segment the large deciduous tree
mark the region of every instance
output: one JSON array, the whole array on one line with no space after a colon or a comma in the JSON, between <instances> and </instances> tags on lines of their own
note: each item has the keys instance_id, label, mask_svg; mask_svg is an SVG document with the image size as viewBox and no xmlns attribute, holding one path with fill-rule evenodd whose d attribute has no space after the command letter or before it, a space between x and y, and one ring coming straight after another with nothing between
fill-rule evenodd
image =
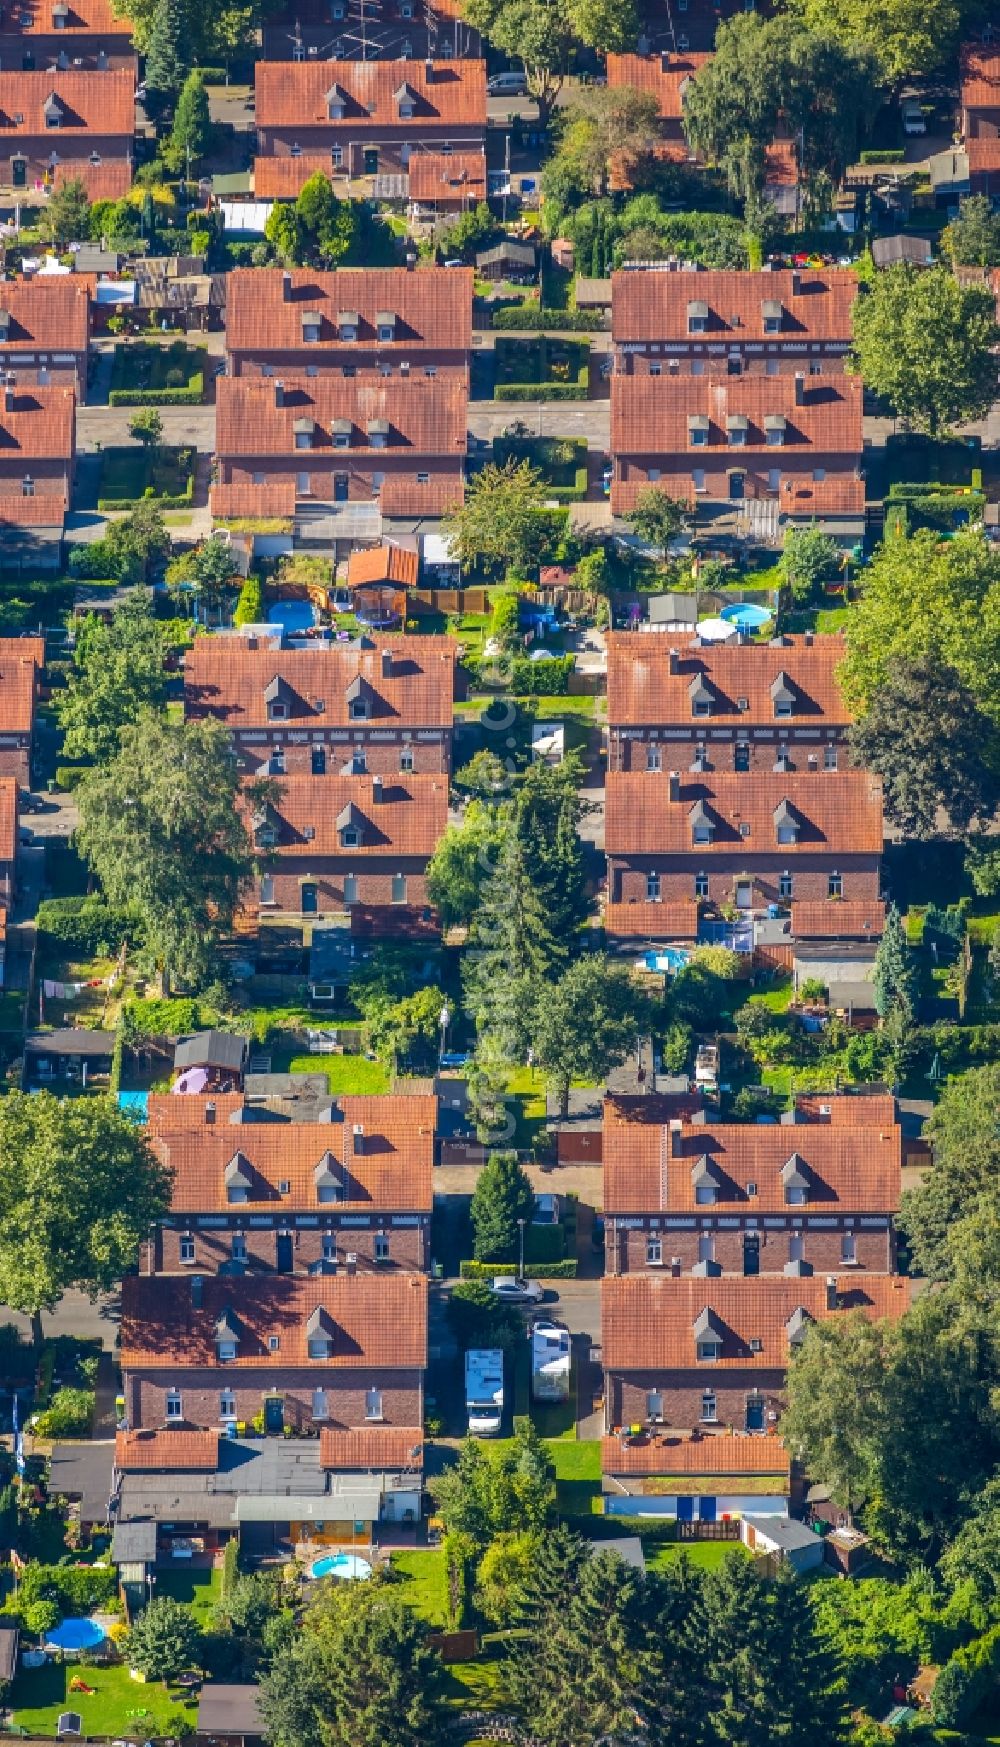
<instances>
[{"instance_id":1,"label":"large deciduous tree","mask_svg":"<svg viewBox=\"0 0 1000 1747\"><path fill-rule=\"evenodd\" d=\"M573 28L566 0L464 0L463 13L464 20L504 53L521 61L525 68L530 93L537 103L540 124L546 127L569 68L573 47Z\"/></svg>"},{"instance_id":2,"label":"large deciduous tree","mask_svg":"<svg viewBox=\"0 0 1000 1747\"><path fill-rule=\"evenodd\" d=\"M571 963L555 983L549 985L538 1004L532 1038L536 1060L546 1074L564 1116L568 1110L570 1085L573 1078L599 1083L626 1059L653 1024L653 1003L626 966L609 960L604 954L590 954Z\"/></svg>"},{"instance_id":3,"label":"large deciduous tree","mask_svg":"<svg viewBox=\"0 0 1000 1747\"><path fill-rule=\"evenodd\" d=\"M963 422L985 416L997 395L998 376L996 350L1000 343L994 295L985 285L963 285L943 266L920 270L902 262L877 275L853 308L853 354L848 365L859 372L870 389L885 400L909 427L935 436Z\"/></svg>"},{"instance_id":4,"label":"large deciduous tree","mask_svg":"<svg viewBox=\"0 0 1000 1747\"><path fill-rule=\"evenodd\" d=\"M519 1164L516 1152L499 1152L491 1155L479 1175L471 1201L470 1214L474 1235L474 1253L477 1260L507 1263L517 1259L519 1251L519 1222L530 1224L534 1210L534 1194L529 1177Z\"/></svg>"},{"instance_id":5,"label":"large deciduous tree","mask_svg":"<svg viewBox=\"0 0 1000 1747\"><path fill-rule=\"evenodd\" d=\"M943 250L954 266L977 266L985 268L1000 266L1000 213L995 212L990 197L977 194L960 202L958 216L942 231L941 244Z\"/></svg>"},{"instance_id":6,"label":"large deciduous tree","mask_svg":"<svg viewBox=\"0 0 1000 1747\"><path fill-rule=\"evenodd\" d=\"M0 1102L0 1154L4 1160L0 1178L0 1300L8 1306L31 1316L36 1343L41 1343L41 1311L52 1309L65 1290L75 1286L93 1294L112 1289L136 1259L140 1242L169 1205L169 1175L150 1148L142 1132L105 1097L61 1101L45 1091L30 1097L14 1091Z\"/></svg>"},{"instance_id":7,"label":"large deciduous tree","mask_svg":"<svg viewBox=\"0 0 1000 1747\"><path fill-rule=\"evenodd\" d=\"M787 1381L787 1405L782 1418L782 1434L790 1451L804 1460L809 1473L829 1486L836 1500L849 1508L861 1503L873 1487L878 1447L885 1421L885 1379L888 1327L857 1314L809 1323L791 1358Z\"/></svg>"},{"instance_id":8,"label":"large deciduous tree","mask_svg":"<svg viewBox=\"0 0 1000 1747\"><path fill-rule=\"evenodd\" d=\"M245 809L260 800L264 791L241 791L236 760L226 728L210 720L174 724L147 713L120 732L120 749L106 765L88 773L78 788L80 819L76 840L114 908L139 908L146 922L147 938L166 972L196 979L206 971L214 936L231 924L239 899L249 880L254 860Z\"/></svg>"},{"instance_id":9,"label":"large deciduous tree","mask_svg":"<svg viewBox=\"0 0 1000 1747\"><path fill-rule=\"evenodd\" d=\"M985 827L996 808L998 797L998 752L996 727L980 710L974 694L953 669L935 658L893 659L884 685L872 696L866 713L853 726L849 739L857 763L881 775L887 816L907 837L930 838L940 831L942 814L954 832L966 834L976 819Z\"/></svg>"},{"instance_id":10,"label":"large deciduous tree","mask_svg":"<svg viewBox=\"0 0 1000 1747\"><path fill-rule=\"evenodd\" d=\"M654 485L638 492L635 508L626 517L639 537L663 552L670 542L691 521L691 513L687 505Z\"/></svg>"},{"instance_id":11,"label":"large deciduous tree","mask_svg":"<svg viewBox=\"0 0 1000 1747\"><path fill-rule=\"evenodd\" d=\"M469 482L463 504L443 517L444 528L454 553L463 566L471 568L484 565L495 573L510 569L522 577L541 562L551 542L551 525L544 509L540 474L526 461L519 463L510 458L502 467L489 462Z\"/></svg>"},{"instance_id":12,"label":"large deciduous tree","mask_svg":"<svg viewBox=\"0 0 1000 1747\"><path fill-rule=\"evenodd\" d=\"M954 50L960 19L960 7L956 0L790 0L790 7L810 29L826 33L850 48L860 48L871 54L879 68L882 81L895 85L901 78L931 73L941 66Z\"/></svg>"},{"instance_id":13,"label":"large deciduous tree","mask_svg":"<svg viewBox=\"0 0 1000 1747\"><path fill-rule=\"evenodd\" d=\"M169 1681L197 1662L201 1638L199 1627L190 1610L169 1596L155 1597L136 1618L121 1646L122 1657L126 1664L151 1680Z\"/></svg>"},{"instance_id":14,"label":"large deciduous tree","mask_svg":"<svg viewBox=\"0 0 1000 1747\"><path fill-rule=\"evenodd\" d=\"M974 1207L979 1197L1000 1182L1000 1065L994 1064L969 1070L947 1082L925 1126L925 1137L931 1144L933 1164L918 1186L903 1193L900 1223L909 1240L913 1264L919 1272L936 1281L948 1278L953 1268L948 1236L964 1213Z\"/></svg>"},{"instance_id":15,"label":"large deciduous tree","mask_svg":"<svg viewBox=\"0 0 1000 1747\"><path fill-rule=\"evenodd\" d=\"M87 238L89 234L90 206L85 183L78 178L63 183L50 193L40 215L39 221L43 236L57 250L71 242Z\"/></svg>"},{"instance_id":16,"label":"large deciduous tree","mask_svg":"<svg viewBox=\"0 0 1000 1747\"><path fill-rule=\"evenodd\" d=\"M483 889L494 873L506 834L506 825L491 808L473 800L469 804L461 824L449 826L438 843L427 869L428 895L439 913L444 927L469 923L476 912Z\"/></svg>"},{"instance_id":17,"label":"large deciduous tree","mask_svg":"<svg viewBox=\"0 0 1000 1747\"><path fill-rule=\"evenodd\" d=\"M56 709L64 737L64 751L69 758L110 759L118 749L120 729L134 723L144 710L159 710L167 696L163 638L147 590L138 589L127 595L108 623L90 615L77 633L73 668L65 691L56 695Z\"/></svg>"}]
</instances>

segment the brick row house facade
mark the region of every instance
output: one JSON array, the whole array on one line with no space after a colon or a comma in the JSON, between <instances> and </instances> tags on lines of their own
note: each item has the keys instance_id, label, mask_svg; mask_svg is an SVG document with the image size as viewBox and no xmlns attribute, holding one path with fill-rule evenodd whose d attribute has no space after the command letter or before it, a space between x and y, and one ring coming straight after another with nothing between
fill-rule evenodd
<instances>
[{"instance_id":1,"label":"brick row house facade","mask_svg":"<svg viewBox=\"0 0 1000 1747\"><path fill-rule=\"evenodd\" d=\"M239 1093L209 1097L150 1096L148 1136L156 1154L172 1173L171 1207L141 1258L140 1271L150 1274L293 1275L377 1273L384 1277L429 1269L437 1101L433 1095L346 1097L333 1102L321 1120L295 1120L247 1106Z\"/></svg>"},{"instance_id":2,"label":"brick row house facade","mask_svg":"<svg viewBox=\"0 0 1000 1747\"><path fill-rule=\"evenodd\" d=\"M0 192L17 193L39 192L67 181L82 180L91 200L123 197L131 185L135 123L135 68L110 67L100 71L58 70L0 72Z\"/></svg>"},{"instance_id":3,"label":"brick row house facade","mask_svg":"<svg viewBox=\"0 0 1000 1747\"><path fill-rule=\"evenodd\" d=\"M388 517L437 516L463 499L468 387L460 376L430 378L422 373L404 379L344 380L329 373L311 379L273 380L221 378L217 385L217 448L219 484L266 487L292 482L296 500L338 504L373 503Z\"/></svg>"},{"instance_id":4,"label":"brick row house facade","mask_svg":"<svg viewBox=\"0 0 1000 1747\"><path fill-rule=\"evenodd\" d=\"M109 0L2 0L0 7L0 71L69 70L104 71L110 69L137 70L137 55L132 40L131 23L114 12Z\"/></svg>"},{"instance_id":5,"label":"brick row house facade","mask_svg":"<svg viewBox=\"0 0 1000 1747\"><path fill-rule=\"evenodd\" d=\"M255 71L258 160L293 157L315 168L324 163L333 175L354 178L406 172L412 153L484 146L486 126L486 74L483 60L396 60L259 62Z\"/></svg>"},{"instance_id":6,"label":"brick row house facade","mask_svg":"<svg viewBox=\"0 0 1000 1747\"><path fill-rule=\"evenodd\" d=\"M852 338L851 312L858 289L856 276L847 270L697 271L647 267L619 271L612 275L612 336L616 371L626 375L678 376L715 375L833 374L842 369Z\"/></svg>"},{"instance_id":7,"label":"brick row house facade","mask_svg":"<svg viewBox=\"0 0 1000 1747\"><path fill-rule=\"evenodd\" d=\"M75 396L72 387L50 386L28 386L6 383L0 401L0 504L9 499L42 498L55 500L59 522L71 499L75 459Z\"/></svg>"},{"instance_id":8,"label":"brick row house facade","mask_svg":"<svg viewBox=\"0 0 1000 1747\"><path fill-rule=\"evenodd\" d=\"M80 400L84 397L87 383L90 324L90 290L87 281L70 276L37 278L32 280L0 281L0 370L17 385L72 387Z\"/></svg>"},{"instance_id":9,"label":"brick row house facade","mask_svg":"<svg viewBox=\"0 0 1000 1747\"><path fill-rule=\"evenodd\" d=\"M896 1269L894 1217L899 1207L902 1139L893 1099L886 1097L831 1097L823 1101L827 1115L809 1120L798 1110L793 1121L767 1125L664 1119L654 1100L640 1097L606 1099L603 1118L604 1208L608 1275L643 1274L712 1278L775 1276L804 1279L846 1270L887 1275Z\"/></svg>"},{"instance_id":10,"label":"brick row house facade","mask_svg":"<svg viewBox=\"0 0 1000 1747\"><path fill-rule=\"evenodd\" d=\"M14 778L23 789L30 789L32 776L32 757L38 689L45 662L44 638L0 638L0 778Z\"/></svg>"},{"instance_id":11,"label":"brick row house facade","mask_svg":"<svg viewBox=\"0 0 1000 1747\"><path fill-rule=\"evenodd\" d=\"M227 279L226 342L230 376L313 376L330 374L367 381L390 378L454 376L467 384L472 340L472 269L429 268L417 270L395 269L282 272L278 269L236 270Z\"/></svg>"},{"instance_id":12,"label":"brick row house facade","mask_svg":"<svg viewBox=\"0 0 1000 1747\"><path fill-rule=\"evenodd\" d=\"M0 919L0 927L4 936L6 932L6 912L12 907L17 891L18 830L18 783L14 776L0 776Z\"/></svg>"}]
</instances>

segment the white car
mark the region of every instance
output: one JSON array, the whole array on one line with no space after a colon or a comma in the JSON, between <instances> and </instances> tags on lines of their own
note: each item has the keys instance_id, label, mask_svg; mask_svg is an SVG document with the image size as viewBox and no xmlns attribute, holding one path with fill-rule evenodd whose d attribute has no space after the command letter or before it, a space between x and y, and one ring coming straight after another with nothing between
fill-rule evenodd
<instances>
[{"instance_id":1,"label":"white car","mask_svg":"<svg viewBox=\"0 0 1000 1747\"><path fill-rule=\"evenodd\" d=\"M517 1304L540 1304L544 1298L544 1290L537 1281L519 1280L514 1277L495 1277L492 1282L491 1289L495 1296L502 1301Z\"/></svg>"}]
</instances>

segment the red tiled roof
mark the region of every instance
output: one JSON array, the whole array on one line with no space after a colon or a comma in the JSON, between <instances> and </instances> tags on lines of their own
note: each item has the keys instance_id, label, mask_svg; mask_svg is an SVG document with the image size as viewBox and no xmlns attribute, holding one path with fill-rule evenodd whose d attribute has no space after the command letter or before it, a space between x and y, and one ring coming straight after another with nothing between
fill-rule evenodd
<instances>
[{"instance_id":1,"label":"red tiled roof","mask_svg":"<svg viewBox=\"0 0 1000 1747\"><path fill-rule=\"evenodd\" d=\"M7 312L6 332L0 324L0 364L6 359L16 364L18 351L37 350L86 353L89 341L89 287L74 278L45 276L30 280L0 281L0 312Z\"/></svg>"},{"instance_id":2,"label":"red tiled roof","mask_svg":"<svg viewBox=\"0 0 1000 1747\"><path fill-rule=\"evenodd\" d=\"M283 393L273 379L221 377L217 385L217 454L226 459L317 455L330 461L337 455L407 457L464 455L467 447L466 422L467 390L464 373L428 378L420 373L405 379L344 379L329 373L324 377L284 382ZM384 449L373 448L367 430L370 421L386 421L390 428ZM312 421L312 449L298 450L293 427L303 421ZM333 420L350 421L347 448L336 448L331 430Z\"/></svg>"},{"instance_id":3,"label":"red tiled roof","mask_svg":"<svg viewBox=\"0 0 1000 1747\"><path fill-rule=\"evenodd\" d=\"M612 274L612 334L616 343L687 341L689 302L708 304L704 341L709 342L728 336L740 341L851 341L851 310L859 288L855 274L846 269L758 271L721 270L690 272L631 268ZM783 308L780 334L765 334L763 303L776 301ZM730 387L747 378L729 379Z\"/></svg>"},{"instance_id":4,"label":"red tiled roof","mask_svg":"<svg viewBox=\"0 0 1000 1747\"><path fill-rule=\"evenodd\" d=\"M54 180L56 189L74 181L83 182L90 203L106 199L122 199L132 186L132 167L128 158L124 156L115 160L106 159L95 165L84 159L64 162L56 166Z\"/></svg>"},{"instance_id":5,"label":"red tiled roof","mask_svg":"<svg viewBox=\"0 0 1000 1747\"><path fill-rule=\"evenodd\" d=\"M39 528L62 528L64 522L66 507L62 493L48 493L28 497L19 493L5 494L0 487L0 524L22 529ZM4 452L0 447L0 460Z\"/></svg>"},{"instance_id":6,"label":"red tiled roof","mask_svg":"<svg viewBox=\"0 0 1000 1747\"><path fill-rule=\"evenodd\" d=\"M969 139L963 148L967 156L973 192L993 194L1000 194L1000 137Z\"/></svg>"},{"instance_id":7,"label":"red tiled roof","mask_svg":"<svg viewBox=\"0 0 1000 1747\"><path fill-rule=\"evenodd\" d=\"M797 939L822 938L840 939L870 936L877 939L883 932L885 921L885 904L874 899L866 902L832 900L800 903L793 903L791 907L791 934Z\"/></svg>"},{"instance_id":8,"label":"red tiled roof","mask_svg":"<svg viewBox=\"0 0 1000 1747\"><path fill-rule=\"evenodd\" d=\"M227 343L230 351L301 351L304 358L321 358L325 350L347 346L374 349L390 357L396 349L412 352L422 345L430 350L469 351L471 343L473 269L424 268L412 270L389 268L374 273L366 269L341 269L334 272L299 271L284 274L278 269L236 270L227 279ZM352 311L359 316L357 341L343 341L338 338L337 319L340 311ZM387 342L378 340L376 316L389 311L396 317L394 340ZM319 341L303 342L303 314L318 313L322 318Z\"/></svg>"},{"instance_id":9,"label":"red tiled roof","mask_svg":"<svg viewBox=\"0 0 1000 1747\"><path fill-rule=\"evenodd\" d=\"M793 141L788 138L774 139L765 150L765 186L769 188L796 187L799 180L798 169Z\"/></svg>"},{"instance_id":10,"label":"red tiled roof","mask_svg":"<svg viewBox=\"0 0 1000 1747\"><path fill-rule=\"evenodd\" d=\"M381 799L375 799L378 777L328 775L318 778L305 774L279 778L281 795L269 812L277 827L278 842L270 852L280 861L292 857L303 860L332 856L365 862L389 856L430 857L447 826L449 784L445 776L425 774L390 776L381 780ZM347 807L352 809L362 836L356 848L342 848L337 820Z\"/></svg>"},{"instance_id":11,"label":"red tiled roof","mask_svg":"<svg viewBox=\"0 0 1000 1747\"><path fill-rule=\"evenodd\" d=\"M796 403L796 379L791 375L724 377L677 376L665 389L662 379L648 375L616 373L612 378L611 442L613 454L676 455L693 466L726 453L736 467L744 457L766 455L773 466L782 467L789 456L800 463L806 454L860 456L862 449L862 379L849 375L804 377L802 405ZM744 416L749 422L745 443L737 448L728 443L727 417ZM764 420L773 414L785 418L783 445L767 446ZM709 418L706 444L691 445L687 420L691 415ZM677 276L698 282L702 275Z\"/></svg>"},{"instance_id":12,"label":"red tiled roof","mask_svg":"<svg viewBox=\"0 0 1000 1747\"><path fill-rule=\"evenodd\" d=\"M713 58L708 53L683 53L666 55L607 54L607 81L610 88L628 88L651 93L657 97L661 120L679 121L683 113L683 96L687 83Z\"/></svg>"},{"instance_id":13,"label":"red tiled roof","mask_svg":"<svg viewBox=\"0 0 1000 1747\"><path fill-rule=\"evenodd\" d=\"M410 1094L339 1096L333 1101L347 1125L362 1124L369 1135L406 1136L422 1135L435 1127L438 1101L433 1094ZM217 1127L229 1127L237 1136L244 1131L239 1117L251 1110L244 1093L214 1093L208 1098L198 1096L150 1093L148 1104L148 1131L151 1137L170 1135L211 1126L206 1119L206 1107L211 1104Z\"/></svg>"},{"instance_id":14,"label":"red tiled roof","mask_svg":"<svg viewBox=\"0 0 1000 1747\"><path fill-rule=\"evenodd\" d=\"M65 72L56 69L0 72L0 136L19 140L43 135L52 144L62 136L88 131L102 137L121 136L130 139L135 132L135 75L132 68ZM59 129L47 128L43 107L53 95L63 108Z\"/></svg>"},{"instance_id":15,"label":"red tiled roof","mask_svg":"<svg viewBox=\"0 0 1000 1747\"><path fill-rule=\"evenodd\" d=\"M142 1276L125 1278L122 1289L121 1362L123 1370L140 1368L176 1370L189 1366L226 1372L247 1367L279 1370L302 1366L343 1369L422 1369L427 1363L427 1280L422 1274L331 1276L202 1277L200 1308L192 1303L192 1279ZM332 1331L333 1352L327 1360L308 1359L306 1325L315 1309L322 1309ZM240 1329L236 1359L219 1365L214 1326L227 1310Z\"/></svg>"},{"instance_id":16,"label":"red tiled roof","mask_svg":"<svg viewBox=\"0 0 1000 1747\"><path fill-rule=\"evenodd\" d=\"M680 773L678 800L670 800L670 778L666 772L609 772L606 781L605 847L610 855L696 855L707 859L718 853L793 857L820 851L848 855L880 854L883 846L882 799L880 779L864 771L842 770L821 773L738 772ZM785 801L799 827L797 842L779 843L774 814ZM691 812L700 802L715 828L712 843L694 845Z\"/></svg>"},{"instance_id":17,"label":"red tiled roof","mask_svg":"<svg viewBox=\"0 0 1000 1747\"><path fill-rule=\"evenodd\" d=\"M0 863L12 864L16 859L18 823L18 781L12 777L0 777Z\"/></svg>"},{"instance_id":18,"label":"red tiled roof","mask_svg":"<svg viewBox=\"0 0 1000 1747\"><path fill-rule=\"evenodd\" d=\"M74 452L75 428L75 395L72 388L60 386L19 386L15 387L13 409L8 412L0 399L0 468L20 459L56 459L69 461Z\"/></svg>"},{"instance_id":19,"label":"red tiled roof","mask_svg":"<svg viewBox=\"0 0 1000 1747\"><path fill-rule=\"evenodd\" d=\"M963 108L970 111L1000 108L1000 48L977 44L969 44L963 48L961 59L962 78L961 87L961 101Z\"/></svg>"},{"instance_id":20,"label":"red tiled roof","mask_svg":"<svg viewBox=\"0 0 1000 1747\"><path fill-rule=\"evenodd\" d=\"M441 636L396 635L385 642L392 659L392 672L382 674L382 649L331 645L301 650L249 649L242 639L199 638L185 656L185 713L189 719L213 714L235 730L266 727L268 716L264 694L273 679L279 678L290 692L289 724L338 727L353 725L347 695L353 681L360 676L371 704L370 723L375 727L451 728L453 713L455 643Z\"/></svg>"},{"instance_id":21,"label":"red tiled roof","mask_svg":"<svg viewBox=\"0 0 1000 1747\"><path fill-rule=\"evenodd\" d=\"M69 0L68 11L57 31L53 21L54 0L8 0L0 15L0 36L17 35L93 35L98 36L119 35L130 39L133 29L131 21L116 14L109 0Z\"/></svg>"},{"instance_id":22,"label":"red tiled roof","mask_svg":"<svg viewBox=\"0 0 1000 1747\"><path fill-rule=\"evenodd\" d=\"M790 1476L790 1457L782 1440L772 1436L739 1436L725 1433L700 1438L650 1437L623 1445L619 1438L607 1436L602 1439L602 1472L616 1475L657 1476L677 1475L700 1476L774 1475L783 1479L787 1486Z\"/></svg>"},{"instance_id":23,"label":"red tiled roof","mask_svg":"<svg viewBox=\"0 0 1000 1747\"><path fill-rule=\"evenodd\" d=\"M841 1127L895 1126L898 1120L898 1112L895 1099L892 1095L864 1092L857 1094L798 1094L795 1100L796 1110L810 1123L830 1124Z\"/></svg>"},{"instance_id":24,"label":"red tiled roof","mask_svg":"<svg viewBox=\"0 0 1000 1747\"><path fill-rule=\"evenodd\" d=\"M439 60L432 62L396 59L384 61L351 61L257 62L255 77L255 115L258 129L326 127L354 132L376 129L381 133L417 134L428 125L486 126L486 77L484 60ZM327 96L336 86L345 95L345 118L331 121ZM400 117L396 95L405 84L414 93L413 117Z\"/></svg>"},{"instance_id":25,"label":"red tiled roof","mask_svg":"<svg viewBox=\"0 0 1000 1747\"><path fill-rule=\"evenodd\" d=\"M605 905L603 914L605 930L612 935L651 939L697 939L699 911L695 899L662 903L639 901L634 903L609 901Z\"/></svg>"},{"instance_id":26,"label":"red tiled roof","mask_svg":"<svg viewBox=\"0 0 1000 1747\"><path fill-rule=\"evenodd\" d=\"M381 583L394 583L401 587L417 587L420 560L416 551L390 542L385 545L352 552L348 561L347 584L349 588Z\"/></svg>"},{"instance_id":27,"label":"red tiled roof","mask_svg":"<svg viewBox=\"0 0 1000 1747\"><path fill-rule=\"evenodd\" d=\"M852 472L828 472L825 480L816 480L808 470L783 473L780 490L771 490L766 463L781 454L781 450L755 451L757 460L739 464L735 459L741 451L733 450L734 462L745 474L747 498L773 499L777 504L781 515L799 518L848 515L863 516L865 506L865 480ZM695 490L691 470L680 471L662 468L657 483L659 489L694 508L706 495ZM627 514L647 482L635 477L613 480L611 496L612 509L617 514ZM860 461L860 455L843 457L843 466L853 469ZM723 488L712 501L718 501L726 495L723 481ZM692 465L698 465L695 450L690 452Z\"/></svg>"},{"instance_id":28,"label":"red tiled roof","mask_svg":"<svg viewBox=\"0 0 1000 1747\"><path fill-rule=\"evenodd\" d=\"M702 1377L730 1369L768 1371L786 1368L789 1352L787 1323L799 1307L817 1321L858 1309L870 1319L898 1320L910 1306L910 1282L902 1277L852 1274L836 1276L837 1306L832 1312L826 1308L826 1278L773 1276L704 1278L639 1275L605 1278L602 1284L602 1350L605 1369L616 1372L690 1370ZM711 1311L721 1327L722 1351L719 1360L698 1363L694 1325L705 1308ZM759 1351L751 1350L750 1341L762 1343Z\"/></svg>"},{"instance_id":29,"label":"red tiled roof","mask_svg":"<svg viewBox=\"0 0 1000 1747\"><path fill-rule=\"evenodd\" d=\"M608 633L608 721L613 727L724 724L730 726L772 726L778 721L770 688L781 674L796 697L793 716L780 718L782 724L846 727L853 720L836 684L836 670L846 655L842 637L820 636L807 645L802 637L786 638L780 646L769 644L704 645L675 633ZM710 717L695 717L689 689L702 677L714 694ZM676 672L671 671L671 654L676 654Z\"/></svg>"},{"instance_id":30,"label":"red tiled roof","mask_svg":"<svg viewBox=\"0 0 1000 1747\"><path fill-rule=\"evenodd\" d=\"M320 1428L320 1466L325 1469L339 1471L380 1471L406 1469L423 1471L423 1429L385 1425L375 1428L355 1428L343 1431L328 1427Z\"/></svg>"},{"instance_id":31,"label":"red tiled roof","mask_svg":"<svg viewBox=\"0 0 1000 1747\"><path fill-rule=\"evenodd\" d=\"M256 199L296 199L306 181L319 171L332 182L330 154L326 151L315 153L304 152L294 156L272 157L257 156L254 160L253 177L253 188Z\"/></svg>"},{"instance_id":32,"label":"red tiled roof","mask_svg":"<svg viewBox=\"0 0 1000 1747\"><path fill-rule=\"evenodd\" d=\"M36 683L45 661L44 640L39 638L0 638L0 733L30 733L34 719ZM17 499L16 502L39 503L40 499ZM3 500L0 498L0 521L3 521Z\"/></svg>"},{"instance_id":33,"label":"red tiled roof","mask_svg":"<svg viewBox=\"0 0 1000 1747\"><path fill-rule=\"evenodd\" d=\"M408 169L408 195L410 200L428 204L466 199L474 203L486 200L487 181L485 151L455 151L449 154L438 152L420 152L411 157Z\"/></svg>"},{"instance_id":34,"label":"red tiled roof","mask_svg":"<svg viewBox=\"0 0 1000 1747\"><path fill-rule=\"evenodd\" d=\"M798 1155L810 1184L805 1211L886 1214L897 1211L900 1196L901 1130L895 1122L850 1128L821 1122L773 1125L706 1123L684 1124L672 1133L667 1122L646 1119L643 1107L624 1106L610 1098L605 1101L603 1131L604 1211L616 1214L690 1213L698 1209L691 1173L706 1155L721 1174L715 1207L759 1215L786 1211L781 1171L793 1154ZM747 1195L747 1183L756 1184L756 1195Z\"/></svg>"},{"instance_id":35,"label":"red tiled roof","mask_svg":"<svg viewBox=\"0 0 1000 1747\"><path fill-rule=\"evenodd\" d=\"M247 484L213 484L209 491L209 505L213 517L221 519L293 518L295 510L295 486L293 480L289 479L261 485Z\"/></svg>"},{"instance_id":36,"label":"red tiled roof","mask_svg":"<svg viewBox=\"0 0 1000 1747\"><path fill-rule=\"evenodd\" d=\"M115 1466L121 1471L215 1471L218 1465L219 1433L211 1430L170 1429L157 1431L118 1431L115 1441Z\"/></svg>"}]
</instances>

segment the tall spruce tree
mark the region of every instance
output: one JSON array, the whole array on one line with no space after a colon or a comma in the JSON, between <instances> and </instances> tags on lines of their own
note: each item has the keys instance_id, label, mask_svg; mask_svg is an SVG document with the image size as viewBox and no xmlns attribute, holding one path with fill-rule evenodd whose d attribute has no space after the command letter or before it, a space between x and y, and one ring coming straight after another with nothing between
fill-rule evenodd
<instances>
[{"instance_id":1,"label":"tall spruce tree","mask_svg":"<svg viewBox=\"0 0 1000 1747\"><path fill-rule=\"evenodd\" d=\"M530 1040L532 1006L544 978L560 969L568 954L565 944L554 935L546 903L535 882L524 844L517 829L510 829L495 870L484 887L481 902L471 928L463 975L466 1001L481 1035L488 1034L507 1061L522 1060Z\"/></svg>"},{"instance_id":2,"label":"tall spruce tree","mask_svg":"<svg viewBox=\"0 0 1000 1747\"><path fill-rule=\"evenodd\" d=\"M153 16L145 59L145 75L147 90L153 94L158 105L163 105L180 92L190 65L190 59L186 48L187 34L182 0L158 0Z\"/></svg>"},{"instance_id":3,"label":"tall spruce tree","mask_svg":"<svg viewBox=\"0 0 1000 1747\"><path fill-rule=\"evenodd\" d=\"M578 759L570 758L557 768L535 763L526 772L516 795L515 816L517 832L523 843L532 880L542 898L552 934L558 939L568 938L587 916L585 863L579 828L583 811L579 787L582 772Z\"/></svg>"},{"instance_id":4,"label":"tall spruce tree","mask_svg":"<svg viewBox=\"0 0 1000 1747\"><path fill-rule=\"evenodd\" d=\"M893 904L888 911L883 935L878 947L874 969L874 1000L877 1013L883 1019L898 1006L907 1020L912 1019L916 1010L918 995L918 973L913 953L907 941L904 927L898 910Z\"/></svg>"},{"instance_id":5,"label":"tall spruce tree","mask_svg":"<svg viewBox=\"0 0 1000 1747\"><path fill-rule=\"evenodd\" d=\"M842 1747L849 1738L844 1698L838 1687L839 1670L833 1655L820 1637L802 1589L791 1579L774 1581L761 1575L755 1563L734 1554L704 1580L704 1598L711 1695L708 1702L709 1740L720 1747L775 1747L776 1742L798 1747L807 1740L811 1747Z\"/></svg>"}]
</instances>

